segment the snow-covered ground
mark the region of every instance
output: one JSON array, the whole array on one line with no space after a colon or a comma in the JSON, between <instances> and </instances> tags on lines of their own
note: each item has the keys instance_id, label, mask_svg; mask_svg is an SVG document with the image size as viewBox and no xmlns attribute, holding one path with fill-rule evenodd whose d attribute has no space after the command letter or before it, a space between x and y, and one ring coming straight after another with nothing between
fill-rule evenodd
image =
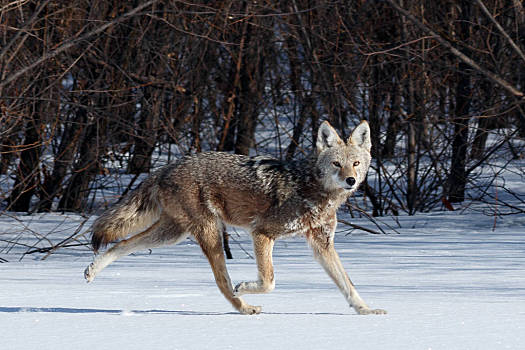
<instances>
[{"instance_id":1,"label":"snow-covered ground","mask_svg":"<svg viewBox=\"0 0 525 350\"><path fill-rule=\"evenodd\" d=\"M189 240L177 246L140 253L119 260L107 268L89 285L83 280L83 270L92 260L92 254L84 247L62 249L40 261L45 254L27 255L19 262L20 253L28 249L2 242L0 258L10 261L0 265L0 310L1 348L6 349L496 349L523 349L525 342L525 217L516 215L499 218L493 232L494 218L474 212L427 213L399 219L400 228L392 219L382 219L397 228L399 234L376 235L348 232L344 225L340 225L336 238L336 245L345 266L361 295L370 306L387 309L388 315L357 316L348 306L333 283L314 260L305 242L299 238L277 242L274 252L276 288L271 294L245 296L249 303L263 306L262 315L244 316L236 313L218 291L208 264L195 243ZM48 214L43 216L19 217L17 221L10 217L0 217L0 239L13 241L17 238L16 227L25 224L37 233L62 228L48 237L55 243L72 234L80 218ZM255 262L243 250L251 251L251 243L246 234L241 234L231 245L235 259L227 262L233 283L254 279L256 274ZM373 228L366 219L352 219L353 223Z\"/></svg>"}]
</instances>

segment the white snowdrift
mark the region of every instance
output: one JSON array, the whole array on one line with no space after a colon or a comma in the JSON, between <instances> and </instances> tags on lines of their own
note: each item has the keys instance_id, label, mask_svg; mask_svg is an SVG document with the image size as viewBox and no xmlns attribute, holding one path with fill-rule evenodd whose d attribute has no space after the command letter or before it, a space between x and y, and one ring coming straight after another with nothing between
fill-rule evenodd
<instances>
[{"instance_id":1,"label":"white snowdrift","mask_svg":"<svg viewBox=\"0 0 525 350\"><path fill-rule=\"evenodd\" d=\"M383 316L358 316L348 306L332 282L313 259L307 246L301 238L277 242L274 254L276 289L271 294L246 296L248 302L263 306L263 313L255 316L244 316L236 313L218 291L207 263L196 244L190 240L178 246L135 254L117 261L101 273L92 284L85 284L82 273L93 257L86 248L62 249L40 262L41 255L28 255L19 263L20 248L0 250L0 257L10 261L0 265L0 325L3 349L305 349L520 349L525 342L525 217L510 216L499 219L493 233L493 218L474 213L462 215L454 212L400 218L399 234L382 235L346 234L345 227L340 224L335 243L345 266L361 295L371 307L385 308L390 314ZM227 263L234 283L256 278L255 262L245 254L241 247L251 252L251 242L243 233L232 246L235 259ZM64 220L61 216L50 214L44 216L19 218L36 231L45 231ZM13 218L0 217L0 238L12 240L15 235ZM64 229L51 237L58 241L72 232ZM372 228L366 220L352 220L357 224ZM71 228L79 218L71 217Z\"/></svg>"}]
</instances>

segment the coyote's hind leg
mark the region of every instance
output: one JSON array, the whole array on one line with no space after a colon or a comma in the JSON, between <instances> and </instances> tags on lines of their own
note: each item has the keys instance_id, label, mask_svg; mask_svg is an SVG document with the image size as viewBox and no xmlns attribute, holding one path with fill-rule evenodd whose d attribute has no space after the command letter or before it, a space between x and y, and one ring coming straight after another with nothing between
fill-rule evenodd
<instances>
[{"instance_id":1,"label":"coyote's hind leg","mask_svg":"<svg viewBox=\"0 0 525 350\"><path fill-rule=\"evenodd\" d=\"M221 236L216 223L208 222L199 227L194 233L195 237L208 260L210 264L218 287L224 296L232 305L238 311L243 314L257 314L261 312L261 307L249 305L242 299L234 296L230 277L227 270L223 249Z\"/></svg>"},{"instance_id":2,"label":"coyote's hind leg","mask_svg":"<svg viewBox=\"0 0 525 350\"><path fill-rule=\"evenodd\" d=\"M160 220L143 232L129 238L118 243L104 253L97 256L93 262L85 269L84 276L87 282L91 282L99 272L111 263L119 258L130 254L137 251L161 247L162 246L176 244L185 239L190 234L178 225L169 217L163 216Z\"/></svg>"}]
</instances>

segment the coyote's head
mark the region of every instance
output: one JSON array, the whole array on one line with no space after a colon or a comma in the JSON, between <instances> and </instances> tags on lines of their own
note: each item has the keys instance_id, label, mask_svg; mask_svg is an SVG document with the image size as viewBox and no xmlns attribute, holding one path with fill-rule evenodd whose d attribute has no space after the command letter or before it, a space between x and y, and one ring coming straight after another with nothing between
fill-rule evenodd
<instances>
[{"instance_id":1,"label":"coyote's head","mask_svg":"<svg viewBox=\"0 0 525 350\"><path fill-rule=\"evenodd\" d=\"M371 147L370 130L368 123L363 120L354 130L346 143L341 139L333 127L326 121L321 124L319 129L316 143L317 153L317 160L316 164L321 183L327 191L347 191L352 192L356 190L360 183L364 181L371 159L370 151Z\"/></svg>"}]
</instances>

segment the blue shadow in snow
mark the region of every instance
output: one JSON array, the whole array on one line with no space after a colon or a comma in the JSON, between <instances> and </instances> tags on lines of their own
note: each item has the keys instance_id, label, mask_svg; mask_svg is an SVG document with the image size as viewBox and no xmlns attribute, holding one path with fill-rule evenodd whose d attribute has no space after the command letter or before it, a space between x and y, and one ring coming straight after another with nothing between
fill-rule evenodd
<instances>
[{"instance_id":1,"label":"blue shadow in snow","mask_svg":"<svg viewBox=\"0 0 525 350\"><path fill-rule=\"evenodd\" d=\"M126 314L163 314L169 315L198 316L202 316L241 315L237 312L204 312L192 311L170 310L129 310L107 309L83 308L48 307L0 307L0 313L54 313L77 314L111 314L115 315ZM262 312L262 314L273 315L338 315L345 316L349 314L341 313L317 312Z\"/></svg>"}]
</instances>

